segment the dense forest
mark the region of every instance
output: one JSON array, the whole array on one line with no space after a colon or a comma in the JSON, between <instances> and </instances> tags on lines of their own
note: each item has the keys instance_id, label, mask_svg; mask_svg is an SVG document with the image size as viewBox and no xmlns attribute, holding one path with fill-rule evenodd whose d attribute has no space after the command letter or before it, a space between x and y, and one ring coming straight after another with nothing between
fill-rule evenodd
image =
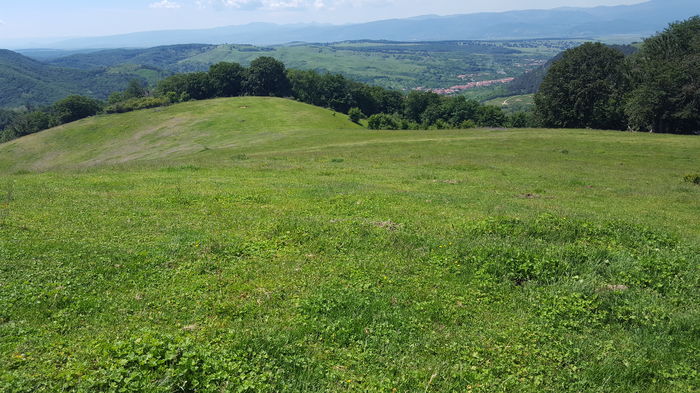
<instances>
[{"instance_id":1,"label":"dense forest","mask_svg":"<svg viewBox=\"0 0 700 393\"><path fill-rule=\"evenodd\" d=\"M107 98L111 92L125 88L130 80L138 76L132 74L112 73L105 70L80 70L57 67L44 64L8 50L0 50L0 84L2 88L2 94L0 94L0 107L33 107L50 104L71 94L79 94L102 99Z\"/></svg>"}]
</instances>

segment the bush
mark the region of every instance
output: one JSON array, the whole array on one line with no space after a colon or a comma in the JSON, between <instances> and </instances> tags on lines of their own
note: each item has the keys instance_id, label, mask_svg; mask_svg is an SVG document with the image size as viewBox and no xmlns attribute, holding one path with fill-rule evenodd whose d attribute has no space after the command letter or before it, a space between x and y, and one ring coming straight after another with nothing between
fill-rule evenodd
<instances>
[{"instance_id":1,"label":"bush","mask_svg":"<svg viewBox=\"0 0 700 393\"><path fill-rule=\"evenodd\" d=\"M472 120L466 120L462 122L461 123L459 128L462 129L470 129L475 128L477 127L476 123Z\"/></svg>"},{"instance_id":2,"label":"bush","mask_svg":"<svg viewBox=\"0 0 700 393\"><path fill-rule=\"evenodd\" d=\"M689 174L684 177L684 181L692 184L699 185L700 185L700 174Z\"/></svg>"},{"instance_id":3,"label":"bush","mask_svg":"<svg viewBox=\"0 0 700 393\"><path fill-rule=\"evenodd\" d=\"M401 121L395 116L381 113L370 116L368 120L368 125L369 129L378 130L396 130L401 129Z\"/></svg>"},{"instance_id":4,"label":"bush","mask_svg":"<svg viewBox=\"0 0 700 393\"><path fill-rule=\"evenodd\" d=\"M365 118L366 117L364 113L358 108L354 107L349 110L348 114L351 121L359 124L360 120Z\"/></svg>"},{"instance_id":5,"label":"bush","mask_svg":"<svg viewBox=\"0 0 700 393\"><path fill-rule=\"evenodd\" d=\"M516 112L508 117L507 126L511 128L522 128L533 127L535 126L534 115L528 112Z\"/></svg>"}]
</instances>

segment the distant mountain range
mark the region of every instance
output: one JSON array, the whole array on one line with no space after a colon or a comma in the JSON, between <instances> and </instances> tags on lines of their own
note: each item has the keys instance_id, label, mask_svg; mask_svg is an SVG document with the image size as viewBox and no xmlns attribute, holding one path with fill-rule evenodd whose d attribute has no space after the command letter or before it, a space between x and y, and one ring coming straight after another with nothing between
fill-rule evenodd
<instances>
[{"instance_id":1,"label":"distant mountain range","mask_svg":"<svg viewBox=\"0 0 700 393\"><path fill-rule=\"evenodd\" d=\"M45 47L62 49L148 47L189 43L215 44L230 43L241 43L259 45L273 45L297 41L308 42L331 42L366 39L401 41L428 41L486 39L571 38L589 38L619 36L643 37L661 30L671 22L681 20L700 13L700 0L652 0L641 4L587 8L560 8L548 10L532 10L445 16L426 16L404 19L383 20L368 23L344 25L283 25L260 23L200 30L176 30L144 32L102 37L79 38L55 42L37 41L32 45L24 41L24 47ZM21 42L3 42L0 38L0 45L11 45L16 48L23 47Z\"/></svg>"}]
</instances>

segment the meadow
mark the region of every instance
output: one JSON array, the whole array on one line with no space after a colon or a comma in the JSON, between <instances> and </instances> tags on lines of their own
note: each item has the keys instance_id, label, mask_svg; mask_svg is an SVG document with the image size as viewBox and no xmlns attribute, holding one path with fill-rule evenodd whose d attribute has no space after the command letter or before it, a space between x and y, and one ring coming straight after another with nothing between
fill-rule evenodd
<instances>
[{"instance_id":1,"label":"meadow","mask_svg":"<svg viewBox=\"0 0 700 393\"><path fill-rule=\"evenodd\" d=\"M512 130L370 131L350 122L345 115L283 99L246 97L184 103L163 108L86 119L0 145L0 391L7 392L681 392L700 390L700 186L684 179L700 171L700 137L586 130Z\"/></svg>"}]
</instances>

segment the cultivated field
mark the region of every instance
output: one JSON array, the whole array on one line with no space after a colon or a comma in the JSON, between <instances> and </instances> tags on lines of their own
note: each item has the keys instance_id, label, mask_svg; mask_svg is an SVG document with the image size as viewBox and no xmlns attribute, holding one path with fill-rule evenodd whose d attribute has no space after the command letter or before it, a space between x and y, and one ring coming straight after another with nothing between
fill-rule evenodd
<instances>
[{"instance_id":1,"label":"cultivated field","mask_svg":"<svg viewBox=\"0 0 700 393\"><path fill-rule=\"evenodd\" d=\"M15 392L543 392L683 392L700 390L700 186L684 181L684 176L700 172L700 137L579 130L368 131L350 122L344 115L282 99L238 98L185 103L165 108L90 118L0 145L0 391Z\"/></svg>"}]
</instances>

